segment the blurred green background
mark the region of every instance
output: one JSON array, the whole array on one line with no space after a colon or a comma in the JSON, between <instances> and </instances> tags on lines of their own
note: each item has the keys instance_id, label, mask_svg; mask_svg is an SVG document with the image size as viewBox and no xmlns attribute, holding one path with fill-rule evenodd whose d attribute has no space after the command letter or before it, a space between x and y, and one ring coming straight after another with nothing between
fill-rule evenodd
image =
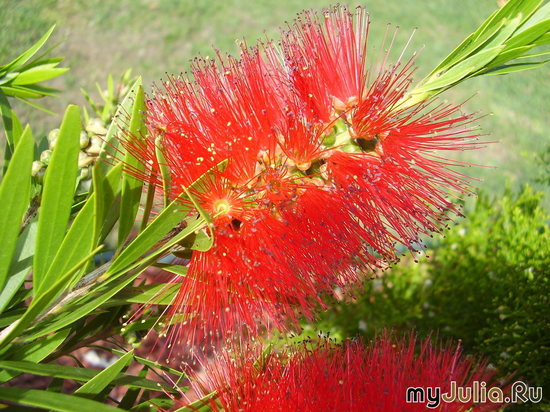
<instances>
[{"instance_id":1,"label":"blurred green background","mask_svg":"<svg viewBox=\"0 0 550 412\"><path fill-rule=\"evenodd\" d=\"M66 57L65 64L72 70L49 84L62 89L59 99L49 99L48 107L60 114L68 103L85 104L78 88L93 90L96 81L104 85L107 74L120 75L126 68L134 68L134 74L142 75L147 89L167 73L179 73L189 68L189 60L198 54L209 55L215 47L225 52L236 53L235 40L244 38L250 43L261 37L276 37L280 26L304 8L319 8L332 4L327 1L301 0L260 0L252 2L241 0L208 1L168 0L0 0L0 62L8 61L36 41L53 23L58 24L51 44L60 43L54 54ZM464 106L466 111L487 114L479 121L487 141L499 141L481 150L459 154L461 160L492 167L469 169L469 174L484 179L475 185L496 194L500 193L507 183L517 186L523 182L531 182L539 173L540 166L534 159L549 145L547 117L550 99L550 88L544 87L550 73L550 66L535 71L470 80L441 97L457 104L473 96ZM406 2L399 0L374 0L369 2L349 2L350 6L364 5L370 13L372 21L371 46L380 46L387 22L400 27L398 44L393 51L398 51L417 27L410 51L419 50L417 80L421 79L467 35L475 29L504 0L421 0ZM24 122L31 122L37 136L59 124L60 119L15 105ZM548 186L534 186L548 193Z\"/></svg>"}]
</instances>

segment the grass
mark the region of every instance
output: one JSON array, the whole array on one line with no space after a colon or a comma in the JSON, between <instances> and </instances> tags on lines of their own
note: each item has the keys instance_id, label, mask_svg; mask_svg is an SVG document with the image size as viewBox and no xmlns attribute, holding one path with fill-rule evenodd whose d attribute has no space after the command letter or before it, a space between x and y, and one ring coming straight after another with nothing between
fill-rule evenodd
<instances>
[{"instance_id":1,"label":"grass","mask_svg":"<svg viewBox=\"0 0 550 412\"><path fill-rule=\"evenodd\" d=\"M258 38L276 36L279 27L303 8L320 8L331 3L324 0L259 0L252 2L241 0L171 0L76 0L0 0L2 23L0 27L0 63L8 60L36 40L53 22L58 25L53 40L61 42L55 54L66 56L65 66L71 67L71 71L51 84L64 90L60 97L49 102L54 111L61 114L68 103L84 104L78 88L93 89L95 82L103 83L109 72L117 76L131 66L135 73L142 75L147 88L167 73L177 73L188 69L190 59L198 54L212 55L212 45L225 52L236 53L235 39L244 39L251 44ZM496 167L472 169L470 174L485 179L477 185L497 194L507 183L516 185L533 180L538 175L540 166L533 160L548 144L547 119L550 90L543 86L550 72L550 68L545 67L536 71L505 76L473 79L442 97L457 103L476 95L463 106L465 111L487 113L479 122L484 132L491 135L485 140L500 141L482 150L460 154L460 160ZM498 6L496 0L419 0L412 2L397 0L372 0L366 4L373 22L371 44L378 45L389 21L401 27L396 51L407 40L411 32L417 27L412 49L422 49L418 61L418 80L425 74L473 30ZM17 107L23 119L30 122L39 134L57 125L61 119ZM365 3L352 1L350 7ZM548 192L548 187L538 187Z\"/></svg>"}]
</instances>

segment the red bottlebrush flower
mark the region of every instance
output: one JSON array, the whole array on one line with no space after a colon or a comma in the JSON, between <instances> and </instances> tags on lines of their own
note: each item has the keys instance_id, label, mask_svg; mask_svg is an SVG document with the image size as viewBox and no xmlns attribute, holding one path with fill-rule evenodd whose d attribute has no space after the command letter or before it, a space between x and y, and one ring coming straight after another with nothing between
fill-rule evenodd
<instances>
[{"instance_id":1,"label":"red bottlebrush flower","mask_svg":"<svg viewBox=\"0 0 550 412\"><path fill-rule=\"evenodd\" d=\"M306 343L295 345L292 350L265 356L258 345L248 344L217 354L193 385L195 390L202 397L216 390L216 397L208 402L213 410L230 412L298 410L303 411L344 411L355 412L425 411L427 405L435 407L435 400L417 398L417 402L407 402L407 388L440 388L440 394L458 392L458 388L470 388L471 399L446 403L441 398L438 411L466 411L474 406L476 411L499 410L503 402L490 402L487 393L491 387L507 395L508 387L501 388L485 361L473 360L464 356L459 346L448 346L438 349L428 341L420 342L418 355L415 350L417 341L412 335L408 340L396 339L385 335L366 346L361 341L348 341L338 346L326 341L316 344ZM478 390L484 391L485 397L474 403L473 393Z\"/></svg>"},{"instance_id":2,"label":"red bottlebrush flower","mask_svg":"<svg viewBox=\"0 0 550 412\"><path fill-rule=\"evenodd\" d=\"M212 219L213 247L207 251L190 251L188 277L175 279L182 286L169 312L174 318L183 315L185 322L171 331L173 339L191 339L248 328L248 333L256 333L257 322L270 322L282 328L302 314L311 317L322 301L321 294L361 280L366 272L396 260L398 243L414 251L421 241L420 237L438 230L449 212L459 213L449 197L469 191L466 177L451 168L461 164L439 157L437 150L460 150L476 147L468 141L476 137L471 116L460 114L458 106L431 106L429 101L406 108L406 90L411 81L412 61L386 66L387 54L381 64L368 64L377 71L366 69L368 18L362 7L353 13L339 6L324 10L321 23L314 12L304 12L284 34L280 51L272 42L251 48L243 47L239 58L196 59L192 67L193 78L170 78L147 102L148 135L145 140L131 139L123 145L145 164L145 172L129 171L162 187L161 163L169 170L170 182L164 193L172 200L222 161L229 160L226 171L213 173L191 192Z\"/></svg>"},{"instance_id":3,"label":"red bottlebrush flower","mask_svg":"<svg viewBox=\"0 0 550 412\"><path fill-rule=\"evenodd\" d=\"M368 13L362 8L357 8L355 13L350 12L346 6L336 6L323 11L322 22L315 12L307 11L303 12L283 35L282 46L288 63L290 77L294 86L306 102L317 102L318 116L325 121L333 109L342 110L355 104L362 96L367 80L367 69L366 65L369 22Z\"/></svg>"}]
</instances>

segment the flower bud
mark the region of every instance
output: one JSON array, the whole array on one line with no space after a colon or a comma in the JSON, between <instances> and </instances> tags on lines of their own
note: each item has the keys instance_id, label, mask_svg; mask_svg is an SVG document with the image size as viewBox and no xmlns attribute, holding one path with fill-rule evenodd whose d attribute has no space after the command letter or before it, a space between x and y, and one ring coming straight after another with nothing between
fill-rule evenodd
<instances>
[{"instance_id":1,"label":"flower bud","mask_svg":"<svg viewBox=\"0 0 550 412\"><path fill-rule=\"evenodd\" d=\"M47 138L49 144L49 148L52 149L55 147L56 142L59 135L60 130L57 128L55 129L53 129L48 133Z\"/></svg>"},{"instance_id":2,"label":"flower bud","mask_svg":"<svg viewBox=\"0 0 550 412\"><path fill-rule=\"evenodd\" d=\"M31 175L33 176L37 176L41 169L43 168L44 164L40 161L34 161L32 164Z\"/></svg>"},{"instance_id":3,"label":"flower bud","mask_svg":"<svg viewBox=\"0 0 550 412\"><path fill-rule=\"evenodd\" d=\"M43 181L46 170L45 168L41 168L37 173L35 176L38 182L42 183Z\"/></svg>"},{"instance_id":4,"label":"flower bud","mask_svg":"<svg viewBox=\"0 0 550 412\"><path fill-rule=\"evenodd\" d=\"M88 135L85 131L82 131L80 134L80 147L81 149L85 149L89 144L90 143L90 139Z\"/></svg>"},{"instance_id":5,"label":"flower bud","mask_svg":"<svg viewBox=\"0 0 550 412\"><path fill-rule=\"evenodd\" d=\"M56 129L53 129L49 132L47 137L48 141L56 140L58 138L60 131L60 129L58 128L54 128Z\"/></svg>"},{"instance_id":6,"label":"flower bud","mask_svg":"<svg viewBox=\"0 0 550 412\"><path fill-rule=\"evenodd\" d=\"M82 180L86 180L90 178L91 178L92 173L91 172L91 167L89 166L87 167L85 167L81 168L80 173L80 179Z\"/></svg>"},{"instance_id":7,"label":"flower bud","mask_svg":"<svg viewBox=\"0 0 550 412\"><path fill-rule=\"evenodd\" d=\"M86 152L90 155L96 156L100 153L101 149L101 146L102 142L99 136L92 136L91 140L91 144L89 146L86 150Z\"/></svg>"},{"instance_id":8,"label":"flower bud","mask_svg":"<svg viewBox=\"0 0 550 412\"><path fill-rule=\"evenodd\" d=\"M106 127L105 129L103 122L99 119L97 118L91 118L86 126L86 131L91 134L104 135L106 135L107 131Z\"/></svg>"},{"instance_id":9,"label":"flower bud","mask_svg":"<svg viewBox=\"0 0 550 412\"><path fill-rule=\"evenodd\" d=\"M52 152L52 150L44 150L40 155L40 160L43 164L47 165L49 162L51 158Z\"/></svg>"},{"instance_id":10,"label":"flower bud","mask_svg":"<svg viewBox=\"0 0 550 412\"><path fill-rule=\"evenodd\" d=\"M78 166L80 169L84 168L91 164L94 160L94 158L89 156L88 155L88 154L82 151L79 153Z\"/></svg>"}]
</instances>

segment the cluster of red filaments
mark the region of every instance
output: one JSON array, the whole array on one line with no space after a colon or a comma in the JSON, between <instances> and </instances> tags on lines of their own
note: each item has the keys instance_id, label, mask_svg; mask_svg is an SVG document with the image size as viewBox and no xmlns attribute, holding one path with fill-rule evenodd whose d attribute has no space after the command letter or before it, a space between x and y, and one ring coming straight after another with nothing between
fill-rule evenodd
<instances>
[{"instance_id":1,"label":"cluster of red filaments","mask_svg":"<svg viewBox=\"0 0 550 412\"><path fill-rule=\"evenodd\" d=\"M485 394L500 384L495 380L494 370L488 370L486 362L464 357L459 347L447 346L437 350L429 341L420 342L420 351L415 351L415 338L398 339L385 335L366 346L359 341L347 341L340 345L333 344L328 341L296 344L289 350L278 352L274 348L267 356L260 346L249 343L219 353L211 360L205 362L205 372L198 376L193 384L196 392L201 396L210 395L209 406L212 411L267 411L302 411L306 412L333 411L364 412L373 411L395 412L400 411L426 411L428 406L439 411L455 412L471 410L474 405L476 411L500 410L504 401L499 396L474 398L475 388L482 388ZM443 398L411 396L407 402L407 388L429 388L439 388L441 394L471 393L469 399L463 398L444 403ZM510 387L506 386L496 394L508 394Z\"/></svg>"},{"instance_id":2,"label":"cluster of red filaments","mask_svg":"<svg viewBox=\"0 0 550 412\"><path fill-rule=\"evenodd\" d=\"M412 60L389 64L387 52L376 63L367 58L368 15L362 7L353 11L337 5L320 13L304 12L283 31L281 41L242 47L239 58L217 55L216 59L195 59L190 76L170 77L147 101L148 133L145 142L134 139L126 143L130 151L146 166L139 176L156 184L171 199L178 198L187 187L212 219L213 247L207 251L193 251L188 264L188 276L177 281L182 283L169 314L181 316L186 326L173 329L173 340L200 338L209 333L239 331L244 327L253 334L261 320L283 329L303 315L310 318L325 292L360 282L364 275L397 260L399 243L414 251L421 243L421 237L440 229L448 212L457 212L452 199L468 191L466 176L452 169L458 163L441 157L440 151L471 149L476 134L471 116L460 113L459 107L424 102L408 107L406 95L413 71ZM163 168L169 171L169 186L163 178Z\"/></svg>"}]
</instances>

